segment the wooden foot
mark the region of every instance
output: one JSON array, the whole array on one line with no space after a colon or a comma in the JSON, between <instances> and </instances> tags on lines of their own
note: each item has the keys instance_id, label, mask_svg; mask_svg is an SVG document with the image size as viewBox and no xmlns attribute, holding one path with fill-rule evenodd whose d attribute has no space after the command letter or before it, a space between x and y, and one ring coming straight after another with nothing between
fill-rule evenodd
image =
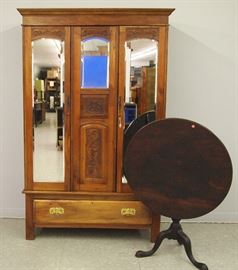
<instances>
[{"instance_id":1,"label":"wooden foot","mask_svg":"<svg viewBox=\"0 0 238 270\"><path fill-rule=\"evenodd\" d=\"M160 225L161 219L160 215L153 215L152 218L151 233L151 242L154 243L155 243L155 242L159 235L160 231Z\"/></svg>"},{"instance_id":2,"label":"wooden foot","mask_svg":"<svg viewBox=\"0 0 238 270\"><path fill-rule=\"evenodd\" d=\"M25 229L25 234L26 240L34 240L35 238L35 229L33 221L33 201L31 197L31 196L26 195L26 201L25 206L26 212Z\"/></svg>"},{"instance_id":3,"label":"wooden foot","mask_svg":"<svg viewBox=\"0 0 238 270\"><path fill-rule=\"evenodd\" d=\"M26 240L34 240L35 238L35 236L34 229L32 229L26 228L26 232L25 236Z\"/></svg>"}]
</instances>

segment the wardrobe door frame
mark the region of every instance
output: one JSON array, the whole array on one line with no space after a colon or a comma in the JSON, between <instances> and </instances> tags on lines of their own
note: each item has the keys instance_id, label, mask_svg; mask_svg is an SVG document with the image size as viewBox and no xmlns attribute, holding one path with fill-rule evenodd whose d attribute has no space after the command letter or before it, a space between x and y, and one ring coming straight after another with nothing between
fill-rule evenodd
<instances>
[{"instance_id":1,"label":"wardrobe door frame","mask_svg":"<svg viewBox=\"0 0 238 270\"><path fill-rule=\"evenodd\" d=\"M165 118L166 110L167 71L167 64L168 42L168 25L155 26L151 25L150 26L146 25L146 26L120 26L119 55L119 88L118 98L119 102L118 111L118 118L122 124L118 124L117 147L117 192L132 192L132 191L128 184L122 184L123 152L123 140L125 124L124 106L123 105L125 101L125 42L134 39L140 39L144 38L156 40L158 42L157 67L157 96L156 119L161 119Z\"/></svg>"},{"instance_id":2,"label":"wardrobe door frame","mask_svg":"<svg viewBox=\"0 0 238 270\"><path fill-rule=\"evenodd\" d=\"M23 26L23 45L24 43L23 52L23 88L24 118L24 156L25 184L24 191L36 190L49 191L68 191L70 188L70 101L69 103L70 97L70 27L65 27L61 26L57 27L47 26ZM64 120L65 130L64 143L65 159L64 182L34 182L33 175L33 127L32 129L33 121L33 110L32 101L33 103L32 90L32 42L41 38L50 38L64 40L65 44L65 82L64 89L65 87L64 97L65 101L64 112Z\"/></svg>"},{"instance_id":3,"label":"wardrobe door frame","mask_svg":"<svg viewBox=\"0 0 238 270\"><path fill-rule=\"evenodd\" d=\"M118 88L117 83L118 77L117 73L118 53L118 27L114 26L78 26L72 28L72 44L71 67L72 72L71 81L72 88L71 107L72 120L71 131L72 136L71 157L72 166L71 181L71 190L74 191L100 192L116 192L116 137L117 98ZM94 38L92 37L103 38L108 40L110 44L109 53L109 84L107 88L81 88L81 66L80 62L81 56L81 42L86 38ZM87 129L90 132L90 129L101 134L101 141L99 140L94 143L95 149L91 149L87 143L92 144L89 137L86 136ZM90 166L95 163L96 171L95 176L87 172L91 170L86 166ZM97 164L97 158L91 157L87 152L94 152L96 156L101 156L101 163ZM94 108L94 114L90 113L89 106L98 105L98 108ZM82 102L82 98L86 99L88 105Z\"/></svg>"}]
</instances>

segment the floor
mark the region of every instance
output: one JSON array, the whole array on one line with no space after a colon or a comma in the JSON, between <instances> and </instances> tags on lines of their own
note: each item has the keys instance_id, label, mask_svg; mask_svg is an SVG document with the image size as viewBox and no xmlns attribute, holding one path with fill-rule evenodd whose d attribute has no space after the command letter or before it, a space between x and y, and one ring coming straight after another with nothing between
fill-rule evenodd
<instances>
[{"instance_id":1,"label":"floor","mask_svg":"<svg viewBox=\"0 0 238 270\"><path fill-rule=\"evenodd\" d=\"M178 245L174 240L165 240L158 251L152 257L142 258L135 258L134 254L138 249L147 250L153 246L149 241L149 235L148 231L132 230L72 229L44 229L38 232L36 239L32 241L28 241L24 239L24 219L0 219L0 270L7 270L110 270L188 270L197 269L190 263L185 254L183 247ZM238 270L238 224L216 224L194 223L183 223L184 232L191 238L194 256L198 261L207 263L209 270ZM162 223L162 229L166 229L169 223Z\"/></svg>"},{"instance_id":2,"label":"floor","mask_svg":"<svg viewBox=\"0 0 238 270\"><path fill-rule=\"evenodd\" d=\"M34 157L33 166L34 177L35 181L45 182L46 181L53 182L57 181L58 182L63 182L64 176L64 151L60 151L57 147L57 119L56 112L52 112L50 113L46 113L46 117L45 121L36 127L34 127L34 152L33 159Z\"/></svg>"}]
</instances>

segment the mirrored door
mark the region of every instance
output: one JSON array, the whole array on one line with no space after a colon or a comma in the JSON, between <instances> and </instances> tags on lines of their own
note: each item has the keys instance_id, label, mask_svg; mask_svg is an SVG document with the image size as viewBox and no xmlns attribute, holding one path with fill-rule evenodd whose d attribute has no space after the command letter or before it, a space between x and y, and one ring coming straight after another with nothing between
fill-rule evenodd
<instances>
[{"instance_id":1,"label":"mirrored door","mask_svg":"<svg viewBox=\"0 0 238 270\"><path fill-rule=\"evenodd\" d=\"M46 38L43 38L32 41L32 57L33 77L32 81L33 85L33 137L33 178L34 182L64 182L65 175L64 168L65 138L64 115L64 66L65 62L64 51L64 41L56 39Z\"/></svg>"},{"instance_id":2,"label":"mirrored door","mask_svg":"<svg viewBox=\"0 0 238 270\"><path fill-rule=\"evenodd\" d=\"M119 64L120 68L119 91L119 97L122 101L122 105L118 111L120 122L118 126L118 142L117 147L118 151L117 168L117 190L123 192L130 191L123 173L123 163L124 145L129 142L124 141L127 137L123 136L132 123L136 121L145 114L152 111L157 115L161 109L158 100L158 93L161 94L158 83L160 58L159 55L160 44L159 39L159 28L147 27L120 27L120 60Z\"/></svg>"},{"instance_id":3,"label":"mirrored door","mask_svg":"<svg viewBox=\"0 0 238 270\"><path fill-rule=\"evenodd\" d=\"M69 66L69 29L62 27L57 28L49 27L34 27L30 28L26 28L24 37L31 37L26 43L30 50L25 50L26 63L25 80L25 90L24 101L26 105L25 117L27 118L26 125L27 139L25 154L29 168L26 171L29 186L33 185L33 189L52 190L64 190L69 188L70 163L69 162L69 142L70 132L69 123L70 109L68 104L70 93Z\"/></svg>"}]
</instances>

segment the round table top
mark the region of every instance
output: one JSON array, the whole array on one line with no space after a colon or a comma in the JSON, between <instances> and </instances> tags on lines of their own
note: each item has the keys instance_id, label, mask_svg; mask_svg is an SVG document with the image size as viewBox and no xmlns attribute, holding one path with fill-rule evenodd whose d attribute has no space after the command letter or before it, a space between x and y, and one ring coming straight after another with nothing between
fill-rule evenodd
<instances>
[{"instance_id":1,"label":"round table top","mask_svg":"<svg viewBox=\"0 0 238 270\"><path fill-rule=\"evenodd\" d=\"M211 131L199 124L189 120L173 118L169 118L163 120L155 121L145 126L137 132L130 142L125 153L124 160L124 171L129 184L136 196L155 213L178 219L193 218L206 214L218 206L224 199L228 192L231 185L232 177L232 166L230 157L224 145Z\"/></svg>"},{"instance_id":2,"label":"round table top","mask_svg":"<svg viewBox=\"0 0 238 270\"><path fill-rule=\"evenodd\" d=\"M153 121L155 121L155 112L154 110L152 111L148 111L139 116L132 122L131 123L125 131L124 134L124 152L126 149L128 144L135 134L136 132L149 123Z\"/></svg>"}]
</instances>

